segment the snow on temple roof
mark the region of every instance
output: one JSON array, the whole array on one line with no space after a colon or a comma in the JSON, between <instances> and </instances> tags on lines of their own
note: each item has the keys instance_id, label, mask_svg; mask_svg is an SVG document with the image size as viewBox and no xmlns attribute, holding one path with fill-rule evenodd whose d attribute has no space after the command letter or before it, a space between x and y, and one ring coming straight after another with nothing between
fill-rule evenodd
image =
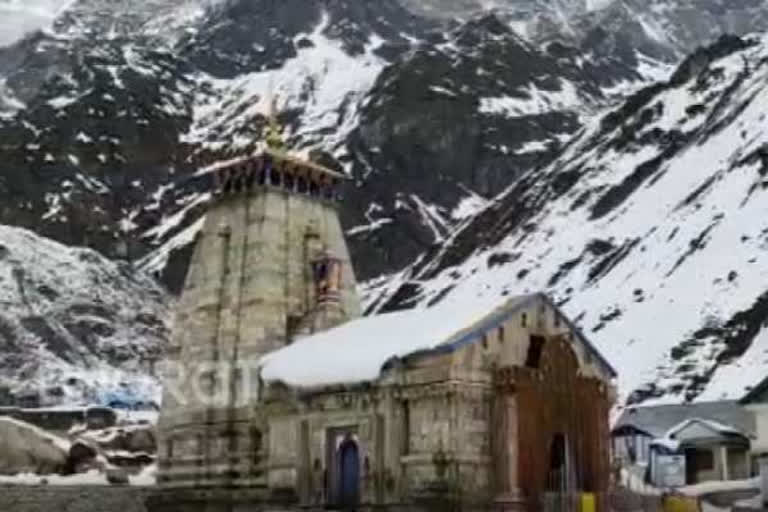
<instances>
[{"instance_id":1,"label":"snow on temple roof","mask_svg":"<svg viewBox=\"0 0 768 512\"><path fill-rule=\"evenodd\" d=\"M454 335L480 321L500 307L507 305L514 307L530 298L524 295L500 303L498 297L492 304L487 297L467 303L457 301L442 303L432 307L415 309L360 318L353 320L333 329L299 340L293 344L264 356L260 362L262 378L266 381L280 381L293 387L310 387L358 382L372 381L378 378L385 363L396 357L404 357L419 351L428 350L449 342Z\"/></svg>"},{"instance_id":2,"label":"snow on temple roof","mask_svg":"<svg viewBox=\"0 0 768 512\"><path fill-rule=\"evenodd\" d=\"M372 381L378 378L385 364L393 359L431 350L450 351L475 339L494 322L499 323L509 315L539 300L548 301L544 295L536 294L502 299L495 297L474 297L471 301L447 300L434 306L360 318L330 330L299 340L293 344L266 355L260 361L262 379L268 382L282 382L290 386L305 388ZM586 342L589 350L595 349Z\"/></svg>"}]
</instances>

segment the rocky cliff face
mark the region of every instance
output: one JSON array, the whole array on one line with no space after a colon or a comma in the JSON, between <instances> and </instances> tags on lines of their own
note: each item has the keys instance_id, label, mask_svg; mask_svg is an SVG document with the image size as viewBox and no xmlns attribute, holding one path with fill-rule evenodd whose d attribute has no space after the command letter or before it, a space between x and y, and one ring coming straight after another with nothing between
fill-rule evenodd
<instances>
[{"instance_id":1,"label":"rocky cliff face","mask_svg":"<svg viewBox=\"0 0 768 512\"><path fill-rule=\"evenodd\" d=\"M589 32L595 31L615 34L617 28L635 26L633 32L623 31L623 35L644 46L655 46L657 50L671 56L688 54L701 45L711 43L724 33L741 34L763 31L768 27L764 2L757 0L550 0L402 0L408 8L430 18L447 19L465 19L481 12L493 11L510 22L520 34L534 41L546 41L556 38L573 41L583 41Z\"/></svg>"},{"instance_id":2,"label":"rocky cliff face","mask_svg":"<svg viewBox=\"0 0 768 512\"><path fill-rule=\"evenodd\" d=\"M55 404L63 402L98 401L100 393L127 387L147 401L156 400L159 395L156 382L148 375L151 362L159 359L169 334L172 300L154 280L124 263L112 262L92 250L69 248L22 229L0 226L0 297L3 307L0 313L0 384L5 398L40 398L43 403Z\"/></svg>"}]
</instances>

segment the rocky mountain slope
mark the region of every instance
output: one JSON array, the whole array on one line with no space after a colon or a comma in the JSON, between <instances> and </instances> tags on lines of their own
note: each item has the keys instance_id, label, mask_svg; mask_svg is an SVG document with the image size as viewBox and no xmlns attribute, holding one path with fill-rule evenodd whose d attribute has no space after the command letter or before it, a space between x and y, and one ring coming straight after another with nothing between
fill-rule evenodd
<instances>
[{"instance_id":1,"label":"rocky mountain slope","mask_svg":"<svg viewBox=\"0 0 768 512\"><path fill-rule=\"evenodd\" d=\"M61 13L51 28L0 50L0 137L4 158L0 164L1 222L27 227L64 243L90 246L111 257L139 260L177 289L183 276L186 258L208 196L185 178L200 164L245 151L261 136L271 89L275 94L289 145L353 176L343 213L363 279L394 270L442 239L460 220L533 165L549 159L586 118L618 93L644 82L658 63L633 49L617 52L594 45L536 44L518 36L502 17L482 16L447 26L409 12L393 0L351 3L334 0L291 2L218 2L207 10L186 0L121 3L80 0Z\"/></svg>"},{"instance_id":2,"label":"rocky mountain slope","mask_svg":"<svg viewBox=\"0 0 768 512\"><path fill-rule=\"evenodd\" d=\"M457 224L527 170L548 161L590 116L647 81L664 75L664 63L674 62L688 49L728 29L741 32L762 28L767 10L757 3L709 0L702 12L692 12L689 0L645 5L629 0L596 3L583 0L464 2L467 21L436 21L434 15L414 14L394 0L349 3L339 0L272 2L165 0L119 2L80 0L67 4L49 28L0 50L0 195L0 222L26 227L65 243L89 246L108 256L138 261L178 290L208 195L199 186L184 179L201 164L247 150L261 137L270 96L274 92L290 146L353 176L342 213L361 278L366 279L397 270L434 244L439 244ZM473 15L476 8L496 7L495 14ZM452 4L441 2L444 12L453 12Z\"/></svg>"},{"instance_id":3,"label":"rocky mountain slope","mask_svg":"<svg viewBox=\"0 0 768 512\"><path fill-rule=\"evenodd\" d=\"M43 404L85 401L97 402L100 393L123 389L126 384L135 395L148 400L156 400L159 395L156 381L148 376L150 363L159 358L169 334L172 300L154 280L124 263L111 262L93 250L67 247L19 228L0 226L0 378L0 399L40 397Z\"/></svg>"},{"instance_id":4,"label":"rocky mountain slope","mask_svg":"<svg viewBox=\"0 0 768 512\"><path fill-rule=\"evenodd\" d=\"M641 90L616 109L596 119L576 137L553 163L529 172L465 224L444 243L393 280L377 283L368 292L369 311L384 311L493 294L504 295L547 289L620 370L619 387L628 401L737 398L762 379L768 366L768 135L764 106L768 100L768 38L724 37L713 46L698 51L685 60L669 80Z\"/></svg>"},{"instance_id":5,"label":"rocky mountain slope","mask_svg":"<svg viewBox=\"0 0 768 512\"><path fill-rule=\"evenodd\" d=\"M403 0L404 5L416 12L435 18L468 18L479 12L492 10L505 17L520 34L535 42L550 41L553 37L576 42L584 40L589 33L607 35L622 33L633 41L636 46L662 53L671 57L687 55L699 46L713 41L724 33L741 34L766 30L768 19L764 2L755 0L547 0Z\"/></svg>"}]
</instances>

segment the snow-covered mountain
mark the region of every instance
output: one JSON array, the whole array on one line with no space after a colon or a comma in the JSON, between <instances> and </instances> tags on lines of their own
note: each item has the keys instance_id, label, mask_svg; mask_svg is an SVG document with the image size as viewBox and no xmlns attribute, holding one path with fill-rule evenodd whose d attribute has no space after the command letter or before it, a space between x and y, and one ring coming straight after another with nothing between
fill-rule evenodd
<instances>
[{"instance_id":1,"label":"snow-covered mountain","mask_svg":"<svg viewBox=\"0 0 768 512\"><path fill-rule=\"evenodd\" d=\"M172 299L152 278L126 264L110 261L92 250L67 247L19 228L0 226L0 377L0 397L40 396L44 403L98 401L98 393L122 390L125 384L136 396L155 401L159 395L157 382L149 376L151 363L160 359L169 333Z\"/></svg>"},{"instance_id":2,"label":"snow-covered mountain","mask_svg":"<svg viewBox=\"0 0 768 512\"><path fill-rule=\"evenodd\" d=\"M188 0L119 3L96 0L79 0L62 12L49 28L0 51L0 98L2 151L0 197L8 207L0 212L1 222L24 226L65 243L91 246L108 256L139 260L177 287L207 198L200 185L183 180L200 164L248 150L261 135L271 92L275 95L290 146L353 176L342 214L364 279L404 266L419 253L443 239L456 223L527 169L551 157L583 121L621 92L641 84L664 66L640 52L558 44L538 45L518 36L507 22L491 14L447 25L411 13L394 0L354 2L322 0L280 2L231 0L205 4Z\"/></svg>"},{"instance_id":3,"label":"snow-covered mountain","mask_svg":"<svg viewBox=\"0 0 768 512\"><path fill-rule=\"evenodd\" d=\"M387 311L453 300L466 301L479 296L512 294L545 290L555 297L619 370L620 391L629 401L738 398L768 372L768 134L765 107L768 102L768 37L741 40L734 35L691 55L668 80L641 90L616 109L590 123L552 164L525 173L516 183L470 219L443 244L392 280L373 283L368 295L369 311Z\"/></svg>"},{"instance_id":4,"label":"snow-covered mountain","mask_svg":"<svg viewBox=\"0 0 768 512\"><path fill-rule=\"evenodd\" d=\"M499 224L480 224L509 201L492 199L510 185L524 198L550 182L558 191L582 183L576 170L550 181L551 161L585 143L569 141L606 109L621 103L627 95L670 73L688 51L730 30L742 33L768 29L767 8L762 2L711 0L671 2L559 0L548 2L529 0L435 0L417 3L394 0L131 0L71 0L39 30L0 51L0 223L24 227L70 246L85 246L158 275L174 290L184 278L191 246L201 226L207 201L206 184L192 176L199 166L249 151L262 134L271 97L275 98L289 147L351 176L341 214L361 279L384 277L408 267L419 255L439 268L466 261L476 244L494 245L469 234L506 238L505 222L517 222L515 210ZM597 244L593 249L610 253L617 247ZM626 381L639 388L645 375ZM408 286L390 301L408 296ZM443 246L452 248L433 262ZM426 280L435 276L408 270ZM671 377L658 385L673 386Z\"/></svg>"},{"instance_id":5,"label":"snow-covered mountain","mask_svg":"<svg viewBox=\"0 0 768 512\"><path fill-rule=\"evenodd\" d=\"M762 0L490 0L403 0L404 5L416 12L435 18L468 18L479 12L494 11L511 23L520 34L535 42L546 42L556 38L578 43L589 39L610 38L612 34L621 33L637 46L672 59L686 55L703 44L711 43L724 33L743 34L768 29L768 14Z\"/></svg>"}]
</instances>

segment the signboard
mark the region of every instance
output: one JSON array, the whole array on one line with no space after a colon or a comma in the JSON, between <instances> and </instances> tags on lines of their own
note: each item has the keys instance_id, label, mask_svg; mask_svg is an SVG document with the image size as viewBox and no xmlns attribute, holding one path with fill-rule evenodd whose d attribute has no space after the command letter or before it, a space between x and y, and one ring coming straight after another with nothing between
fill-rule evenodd
<instances>
[{"instance_id":1,"label":"signboard","mask_svg":"<svg viewBox=\"0 0 768 512\"><path fill-rule=\"evenodd\" d=\"M656 462L657 486L664 488L671 488L686 486L686 463L684 455L656 455Z\"/></svg>"},{"instance_id":2,"label":"signboard","mask_svg":"<svg viewBox=\"0 0 768 512\"><path fill-rule=\"evenodd\" d=\"M768 502L768 455L763 454L758 458L760 472L762 493L764 505Z\"/></svg>"}]
</instances>

